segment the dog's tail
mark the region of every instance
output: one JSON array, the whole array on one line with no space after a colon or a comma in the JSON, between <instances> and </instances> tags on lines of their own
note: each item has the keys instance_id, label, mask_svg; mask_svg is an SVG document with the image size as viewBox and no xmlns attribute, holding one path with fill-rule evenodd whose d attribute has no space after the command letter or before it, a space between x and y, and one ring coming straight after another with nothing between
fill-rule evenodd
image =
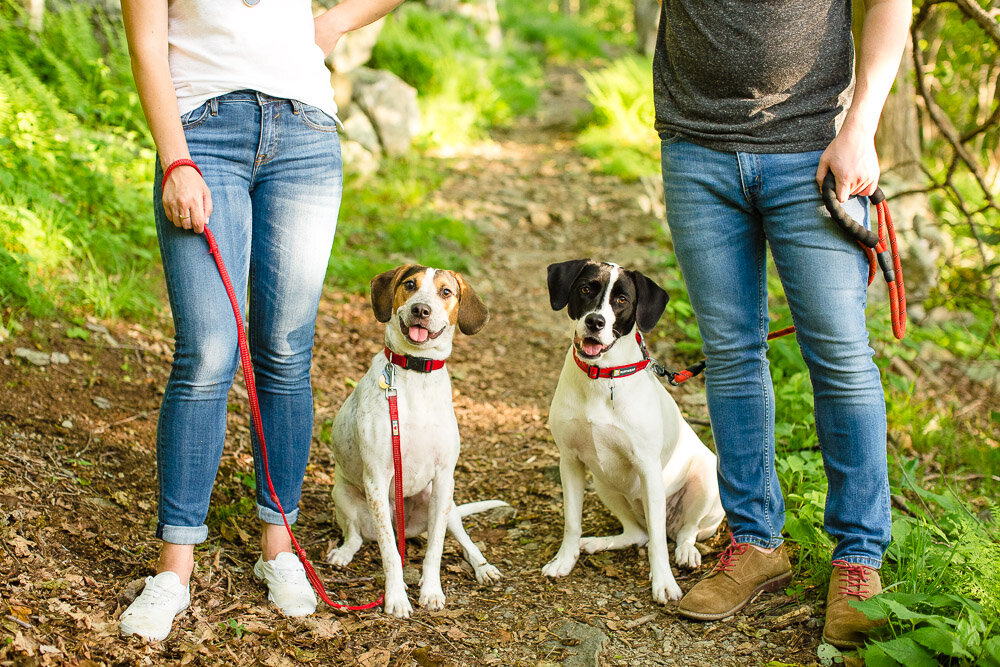
<instances>
[{"instance_id":1,"label":"dog's tail","mask_svg":"<svg viewBox=\"0 0 1000 667\"><path fill-rule=\"evenodd\" d=\"M509 506L509 504L501 500L483 500L485 501L472 502L459 505L456 508L460 517L464 518L470 515L485 512L496 508Z\"/></svg>"}]
</instances>

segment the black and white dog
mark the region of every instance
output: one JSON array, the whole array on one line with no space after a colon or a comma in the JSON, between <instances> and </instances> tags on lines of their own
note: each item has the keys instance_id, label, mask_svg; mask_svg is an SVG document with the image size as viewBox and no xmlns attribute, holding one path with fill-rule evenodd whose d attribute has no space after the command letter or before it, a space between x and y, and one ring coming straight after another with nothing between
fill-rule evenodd
<instances>
[{"instance_id":1,"label":"black and white dog","mask_svg":"<svg viewBox=\"0 0 1000 667\"><path fill-rule=\"evenodd\" d=\"M582 551L588 553L648 544L653 598L660 603L681 598L681 591L670 571L667 535L676 541L674 556L678 564L696 568L702 561L694 542L713 535L724 516L716 476L716 457L698 438L658 379L646 369L648 361L639 332L651 331L662 314L669 298L665 291L642 273L582 258L548 266L548 285L551 307L557 311L566 307L573 322L573 342L568 352L550 408L550 428L559 450L565 521L563 540L557 555L542 569L545 576L558 577L569 574ZM591 471L597 495L622 524L621 535L582 538L581 517L586 470Z\"/></svg>"}]
</instances>

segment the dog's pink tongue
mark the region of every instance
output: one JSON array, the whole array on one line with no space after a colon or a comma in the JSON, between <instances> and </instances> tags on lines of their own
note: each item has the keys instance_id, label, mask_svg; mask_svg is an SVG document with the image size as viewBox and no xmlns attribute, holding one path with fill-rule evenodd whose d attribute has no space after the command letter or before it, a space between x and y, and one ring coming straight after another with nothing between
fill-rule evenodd
<instances>
[{"instance_id":1,"label":"dog's pink tongue","mask_svg":"<svg viewBox=\"0 0 1000 667\"><path fill-rule=\"evenodd\" d=\"M584 353L589 356L595 356L601 353L603 347L600 343L586 338L582 343L581 347Z\"/></svg>"},{"instance_id":2,"label":"dog's pink tongue","mask_svg":"<svg viewBox=\"0 0 1000 667\"><path fill-rule=\"evenodd\" d=\"M428 330L419 326L411 326L408 331L408 335L410 339L416 342L424 342L428 337Z\"/></svg>"}]
</instances>

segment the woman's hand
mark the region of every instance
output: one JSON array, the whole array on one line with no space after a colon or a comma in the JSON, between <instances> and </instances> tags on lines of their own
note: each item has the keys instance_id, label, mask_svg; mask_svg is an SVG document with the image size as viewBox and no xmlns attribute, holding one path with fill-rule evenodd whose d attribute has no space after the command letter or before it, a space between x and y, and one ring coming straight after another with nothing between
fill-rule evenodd
<instances>
[{"instance_id":1,"label":"woman's hand","mask_svg":"<svg viewBox=\"0 0 1000 667\"><path fill-rule=\"evenodd\" d=\"M201 175L194 168L182 164L171 171L163 187L162 201L167 218L177 227L193 231L198 234L202 233L212 213L212 200L210 190Z\"/></svg>"}]
</instances>

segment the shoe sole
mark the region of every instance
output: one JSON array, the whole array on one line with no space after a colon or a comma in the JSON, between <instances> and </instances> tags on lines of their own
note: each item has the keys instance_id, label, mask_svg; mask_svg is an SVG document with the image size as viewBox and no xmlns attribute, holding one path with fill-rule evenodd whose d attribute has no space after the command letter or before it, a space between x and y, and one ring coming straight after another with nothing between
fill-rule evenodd
<instances>
[{"instance_id":1,"label":"shoe sole","mask_svg":"<svg viewBox=\"0 0 1000 667\"><path fill-rule=\"evenodd\" d=\"M754 589L750 595L732 608L726 611L719 613L705 613L687 610L678 608L678 613L690 619L707 621L723 619L733 615L742 609L754 599L759 594L763 592L773 592L782 588L790 582L792 578L792 572L787 572L764 582Z\"/></svg>"},{"instance_id":2,"label":"shoe sole","mask_svg":"<svg viewBox=\"0 0 1000 667\"><path fill-rule=\"evenodd\" d=\"M825 633L821 636L823 641L839 649L844 649L851 650L859 648L864 645L864 641L857 642L849 640L836 640L829 638Z\"/></svg>"},{"instance_id":3,"label":"shoe sole","mask_svg":"<svg viewBox=\"0 0 1000 667\"><path fill-rule=\"evenodd\" d=\"M119 634L124 637L135 636L147 642L159 641L163 641L169 636L173 629L173 622L190 607L190 599L184 606L175 613L171 621L171 625L166 634L161 636L144 634L139 630L129 628L127 623L119 625Z\"/></svg>"}]
</instances>

